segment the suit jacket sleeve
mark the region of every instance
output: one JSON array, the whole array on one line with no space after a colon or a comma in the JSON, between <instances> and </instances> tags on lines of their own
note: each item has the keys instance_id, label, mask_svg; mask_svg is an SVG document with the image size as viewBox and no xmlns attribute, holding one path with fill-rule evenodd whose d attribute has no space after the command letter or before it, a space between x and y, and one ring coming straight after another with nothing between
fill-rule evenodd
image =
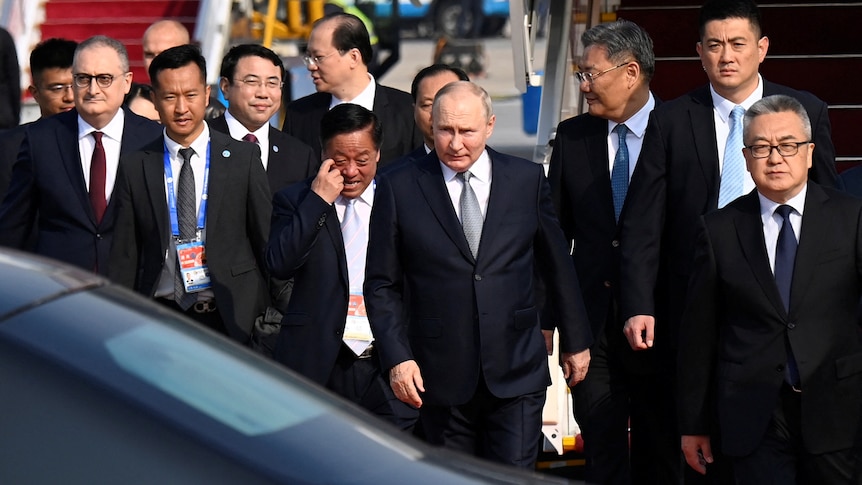
<instances>
[{"instance_id":1,"label":"suit jacket sleeve","mask_svg":"<svg viewBox=\"0 0 862 485\"><path fill-rule=\"evenodd\" d=\"M815 147L810 175L811 179L819 184L824 186L840 188L840 184L835 166L836 153L831 137L831 125L828 115L826 103L817 99L815 104L807 109L811 121L813 140Z\"/></svg>"},{"instance_id":2,"label":"suit jacket sleeve","mask_svg":"<svg viewBox=\"0 0 862 485\"><path fill-rule=\"evenodd\" d=\"M589 348L593 342L593 338L586 312L576 272L568 251L568 246L554 211L550 186L544 174L540 172L539 177L538 202L539 230L534 244L534 248L538 269L545 279L544 291L548 294L543 298L547 304L552 305L552 311L544 314L556 319L555 323L560 333L560 351L566 353L579 352ZM543 328L548 328L548 322L543 322Z\"/></svg>"},{"instance_id":3,"label":"suit jacket sleeve","mask_svg":"<svg viewBox=\"0 0 862 485\"><path fill-rule=\"evenodd\" d=\"M139 265L139 243L137 235L137 224L134 205L132 199L129 174L135 171L130 168L132 160L129 156L121 157L113 197L116 197L117 202L113 240L110 253L108 277L113 281L131 289L135 288L137 269Z\"/></svg>"},{"instance_id":4,"label":"suit jacket sleeve","mask_svg":"<svg viewBox=\"0 0 862 485\"><path fill-rule=\"evenodd\" d=\"M699 221L693 271L690 282L688 296L680 330L680 341L678 363L679 415L680 433L687 435L702 435L709 434L712 415L710 403L713 402L713 377L718 341L717 306L716 302L717 280L716 264L709 232L702 216Z\"/></svg>"},{"instance_id":5,"label":"suit jacket sleeve","mask_svg":"<svg viewBox=\"0 0 862 485\"><path fill-rule=\"evenodd\" d=\"M381 365L385 371L402 362L414 359L407 335L407 322L403 321L404 290L403 269L400 259L400 243L398 231L398 216L392 191L385 177L381 177L377 185L374 206L370 222L364 293L366 307L375 340L381 344L375 348L380 350Z\"/></svg>"},{"instance_id":6,"label":"suit jacket sleeve","mask_svg":"<svg viewBox=\"0 0 862 485\"><path fill-rule=\"evenodd\" d=\"M635 315L655 315L654 292L656 285L660 260L660 249L666 209L666 157L667 149L661 123L654 110L651 114L641 151L626 200L626 215L623 219L621 231L621 305L620 312L623 320Z\"/></svg>"},{"instance_id":7,"label":"suit jacket sleeve","mask_svg":"<svg viewBox=\"0 0 862 485\"><path fill-rule=\"evenodd\" d=\"M277 278L286 279L292 278L304 264L328 217L336 217L334 207L305 186L301 194L297 194L295 189L282 190L274 196L271 229L266 252L266 263L271 275Z\"/></svg>"},{"instance_id":8,"label":"suit jacket sleeve","mask_svg":"<svg viewBox=\"0 0 862 485\"><path fill-rule=\"evenodd\" d=\"M38 187L35 182L34 167L31 156L29 131L28 129L13 168L9 188L0 206L0 245L24 250L32 231L37 217L37 203L39 199Z\"/></svg>"}]
</instances>

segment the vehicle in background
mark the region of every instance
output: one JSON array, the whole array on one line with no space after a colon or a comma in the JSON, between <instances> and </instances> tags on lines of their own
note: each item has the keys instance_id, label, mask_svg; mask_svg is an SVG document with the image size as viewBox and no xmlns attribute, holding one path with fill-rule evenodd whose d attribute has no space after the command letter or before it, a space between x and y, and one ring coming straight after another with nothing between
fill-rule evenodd
<instances>
[{"instance_id":1,"label":"vehicle in background","mask_svg":"<svg viewBox=\"0 0 862 485\"><path fill-rule=\"evenodd\" d=\"M342 483L369 484L564 483L561 479L520 472L424 445L360 409L278 365L156 303L82 270L5 248L0 253L0 383L2 387L0 439L0 483L204 483L209 484Z\"/></svg>"}]
</instances>

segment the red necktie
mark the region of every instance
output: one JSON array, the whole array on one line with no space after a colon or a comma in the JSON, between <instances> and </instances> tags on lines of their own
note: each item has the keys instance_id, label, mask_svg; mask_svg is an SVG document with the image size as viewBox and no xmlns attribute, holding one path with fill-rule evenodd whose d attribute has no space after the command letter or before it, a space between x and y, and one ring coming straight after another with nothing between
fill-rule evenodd
<instances>
[{"instance_id":1,"label":"red necktie","mask_svg":"<svg viewBox=\"0 0 862 485\"><path fill-rule=\"evenodd\" d=\"M259 142L258 138L253 134L251 133L247 133L242 139L242 141L244 141L258 144Z\"/></svg>"},{"instance_id":2,"label":"red necktie","mask_svg":"<svg viewBox=\"0 0 862 485\"><path fill-rule=\"evenodd\" d=\"M106 209L107 203L105 190L106 182L106 157L104 148L102 142L103 133L95 130L92 134L95 139L95 147L92 158L90 169L89 198L95 217L97 225L101 222Z\"/></svg>"}]
</instances>

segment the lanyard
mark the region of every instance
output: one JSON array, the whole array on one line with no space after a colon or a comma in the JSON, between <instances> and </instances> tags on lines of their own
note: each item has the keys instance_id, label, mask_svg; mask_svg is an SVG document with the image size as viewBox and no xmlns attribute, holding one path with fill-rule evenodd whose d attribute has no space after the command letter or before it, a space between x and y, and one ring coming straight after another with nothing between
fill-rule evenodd
<instances>
[{"instance_id":1,"label":"lanyard","mask_svg":"<svg viewBox=\"0 0 862 485\"><path fill-rule=\"evenodd\" d=\"M179 231L176 200L176 195L174 189L174 180L172 176L172 169L170 161L170 153L165 143L164 154L165 177L167 182L168 200L172 234L176 237L180 235ZM210 144L208 141L206 152L206 160L201 199L198 216L197 229L202 230L204 226L204 222L207 204L208 184L208 180L210 164Z\"/></svg>"}]
</instances>

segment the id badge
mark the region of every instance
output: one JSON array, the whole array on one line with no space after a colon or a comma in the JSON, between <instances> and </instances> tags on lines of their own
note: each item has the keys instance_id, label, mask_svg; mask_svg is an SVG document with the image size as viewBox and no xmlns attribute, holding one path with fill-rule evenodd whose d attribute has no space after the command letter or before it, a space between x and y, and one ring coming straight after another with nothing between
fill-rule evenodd
<instances>
[{"instance_id":1,"label":"id badge","mask_svg":"<svg viewBox=\"0 0 862 485\"><path fill-rule=\"evenodd\" d=\"M187 293L195 293L212 287L205 251L205 247L202 241L198 240L176 245L176 250L183 283Z\"/></svg>"},{"instance_id":2,"label":"id badge","mask_svg":"<svg viewBox=\"0 0 862 485\"><path fill-rule=\"evenodd\" d=\"M368 318L366 312L363 295L360 293L350 293L349 298L348 310L343 338L345 340L356 340L366 342L371 342L373 338Z\"/></svg>"}]
</instances>

